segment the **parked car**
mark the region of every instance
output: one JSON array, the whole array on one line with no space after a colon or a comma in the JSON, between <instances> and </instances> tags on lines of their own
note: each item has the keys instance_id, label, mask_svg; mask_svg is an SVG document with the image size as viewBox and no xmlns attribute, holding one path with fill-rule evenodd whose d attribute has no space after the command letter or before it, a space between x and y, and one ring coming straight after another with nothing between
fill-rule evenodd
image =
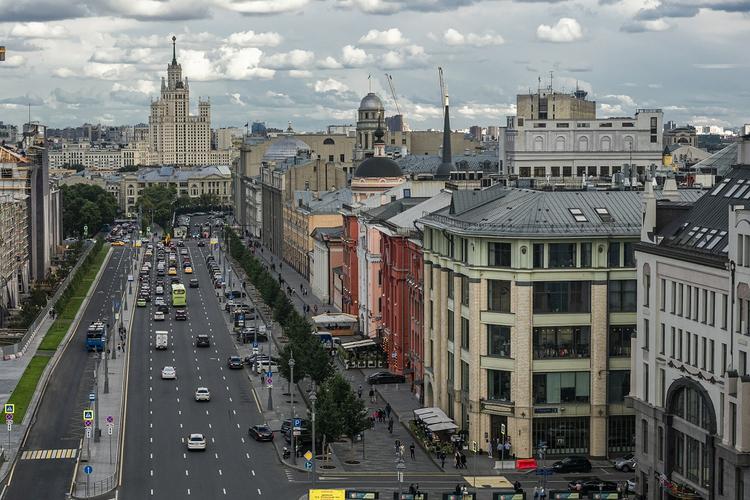
<instances>
[{"instance_id":1,"label":"parked car","mask_svg":"<svg viewBox=\"0 0 750 500\"><path fill-rule=\"evenodd\" d=\"M230 369L241 369L243 368L243 364L242 359L238 356L230 356L227 361L227 364Z\"/></svg>"},{"instance_id":2,"label":"parked car","mask_svg":"<svg viewBox=\"0 0 750 500\"><path fill-rule=\"evenodd\" d=\"M187 450L205 450L207 446L205 437L199 433L195 433L189 435L187 442Z\"/></svg>"},{"instance_id":3,"label":"parked car","mask_svg":"<svg viewBox=\"0 0 750 500\"><path fill-rule=\"evenodd\" d=\"M624 456L617 458L612 461L615 468L620 471L626 472L630 472L636 469L637 464L636 463L635 456L632 454L628 454Z\"/></svg>"},{"instance_id":4,"label":"parked car","mask_svg":"<svg viewBox=\"0 0 750 500\"><path fill-rule=\"evenodd\" d=\"M588 458L581 456L570 456L554 463L553 462L552 468L557 473L580 472L591 472L592 466Z\"/></svg>"},{"instance_id":5,"label":"parked car","mask_svg":"<svg viewBox=\"0 0 750 500\"><path fill-rule=\"evenodd\" d=\"M582 496L594 492L613 492L617 491L617 483L600 479L595 477L589 477L585 478L581 478L575 479L569 482L568 487L569 491L574 492L580 492Z\"/></svg>"},{"instance_id":6,"label":"parked car","mask_svg":"<svg viewBox=\"0 0 750 500\"><path fill-rule=\"evenodd\" d=\"M255 425L250 427L248 431L250 437L254 438L257 441L273 441L274 437L273 432L268 425L263 424L261 425Z\"/></svg>"},{"instance_id":7,"label":"parked car","mask_svg":"<svg viewBox=\"0 0 750 500\"><path fill-rule=\"evenodd\" d=\"M368 376L367 380L369 384L373 385L378 384L382 384L405 383L405 376L384 371L380 371Z\"/></svg>"}]
</instances>

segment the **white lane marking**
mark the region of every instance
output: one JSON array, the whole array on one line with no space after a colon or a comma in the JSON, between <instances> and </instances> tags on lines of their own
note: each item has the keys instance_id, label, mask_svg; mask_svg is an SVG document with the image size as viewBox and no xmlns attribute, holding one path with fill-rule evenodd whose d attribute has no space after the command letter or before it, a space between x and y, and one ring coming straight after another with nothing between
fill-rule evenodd
<instances>
[{"instance_id":1,"label":"white lane marking","mask_svg":"<svg viewBox=\"0 0 750 500\"><path fill-rule=\"evenodd\" d=\"M209 410L206 410L206 415L209 415Z\"/></svg>"},{"instance_id":2,"label":"white lane marking","mask_svg":"<svg viewBox=\"0 0 750 500\"><path fill-rule=\"evenodd\" d=\"M246 458L249 459L250 459L249 453L246 453ZM255 475L254 471L252 471L253 473L253 475Z\"/></svg>"},{"instance_id":3,"label":"white lane marking","mask_svg":"<svg viewBox=\"0 0 750 500\"><path fill-rule=\"evenodd\" d=\"M222 488L223 494L226 495L227 493L225 488Z\"/></svg>"},{"instance_id":4,"label":"white lane marking","mask_svg":"<svg viewBox=\"0 0 750 500\"><path fill-rule=\"evenodd\" d=\"M152 468L150 471L150 475L153 477L154 476L154 472Z\"/></svg>"},{"instance_id":5,"label":"white lane marking","mask_svg":"<svg viewBox=\"0 0 750 500\"><path fill-rule=\"evenodd\" d=\"M189 476L189 472L186 468L185 473L186 474L184 475Z\"/></svg>"},{"instance_id":6,"label":"white lane marking","mask_svg":"<svg viewBox=\"0 0 750 500\"><path fill-rule=\"evenodd\" d=\"M150 458L152 461L153 457L153 453L150 453Z\"/></svg>"},{"instance_id":7,"label":"white lane marking","mask_svg":"<svg viewBox=\"0 0 750 500\"><path fill-rule=\"evenodd\" d=\"M180 398L178 398L180 397L176 398L177 403L180 403Z\"/></svg>"},{"instance_id":8,"label":"white lane marking","mask_svg":"<svg viewBox=\"0 0 750 500\"><path fill-rule=\"evenodd\" d=\"M183 428L183 424L181 422L180 424L180 428Z\"/></svg>"},{"instance_id":9,"label":"white lane marking","mask_svg":"<svg viewBox=\"0 0 750 500\"><path fill-rule=\"evenodd\" d=\"M241 440L244 445L245 441L244 437L241 437Z\"/></svg>"},{"instance_id":10,"label":"white lane marking","mask_svg":"<svg viewBox=\"0 0 750 500\"><path fill-rule=\"evenodd\" d=\"M183 458L186 459L186 453L183 453Z\"/></svg>"},{"instance_id":11,"label":"white lane marking","mask_svg":"<svg viewBox=\"0 0 750 500\"><path fill-rule=\"evenodd\" d=\"M235 416L236 414L236 410L233 409L232 411Z\"/></svg>"},{"instance_id":12,"label":"white lane marking","mask_svg":"<svg viewBox=\"0 0 750 500\"><path fill-rule=\"evenodd\" d=\"M150 489L150 495L153 496L154 494L154 490L152 489Z\"/></svg>"},{"instance_id":13,"label":"white lane marking","mask_svg":"<svg viewBox=\"0 0 750 500\"><path fill-rule=\"evenodd\" d=\"M218 469L218 472L220 476L223 475L222 470L220 469Z\"/></svg>"},{"instance_id":14,"label":"white lane marking","mask_svg":"<svg viewBox=\"0 0 750 500\"><path fill-rule=\"evenodd\" d=\"M258 488L257 491L258 491L258 495L262 495L260 488Z\"/></svg>"},{"instance_id":15,"label":"white lane marking","mask_svg":"<svg viewBox=\"0 0 750 500\"><path fill-rule=\"evenodd\" d=\"M178 410L178 415L181 415L181 410Z\"/></svg>"},{"instance_id":16,"label":"white lane marking","mask_svg":"<svg viewBox=\"0 0 750 500\"><path fill-rule=\"evenodd\" d=\"M211 429L212 428L212 424L210 423L208 423L208 427Z\"/></svg>"},{"instance_id":17,"label":"white lane marking","mask_svg":"<svg viewBox=\"0 0 750 500\"><path fill-rule=\"evenodd\" d=\"M236 424L238 429L240 428L240 424L238 423Z\"/></svg>"},{"instance_id":18,"label":"white lane marking","mask_svg":"<svg viewBox=\"0 0 750 500\"><path fill-rule=\"evenodd\" d=\"M187 490L187 494L190 495L191 495L191 491L189 487Z\"/></svg>"},{"instance_id":19,"label":"white lane marking","mask_svg":"<svg viewBox=\"0 0 750 500\"><path fill-rule=\"evenodd\" d=\"M150 443L153 443L153 439L151 436L149 439Z\"/></svg>"},{"instance_id":20,"label":"white lane marking","mask_svg":"<svg viewBox=\"0 0 750 500\"><path fill-rule=\"evenodd\" d=\"M218 459L218 453L215 453L215 458Z\"/></svg>"}]
</instances>

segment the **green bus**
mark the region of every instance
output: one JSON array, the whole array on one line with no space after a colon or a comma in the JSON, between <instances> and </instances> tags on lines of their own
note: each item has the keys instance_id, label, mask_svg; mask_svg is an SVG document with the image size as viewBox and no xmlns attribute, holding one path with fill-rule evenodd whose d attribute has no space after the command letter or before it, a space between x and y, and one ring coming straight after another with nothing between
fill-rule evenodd
<instances>
[{"instance_id":1,"label":"green bus","mask_svg":"<svg viewBox=\"0 0 750 500\"><path fill-rule=\"evenodd\" d=\"M177 283L179 284L172 284L172 307L186 307L186 290L183 284Z\"/></svg>"}]
</instances>

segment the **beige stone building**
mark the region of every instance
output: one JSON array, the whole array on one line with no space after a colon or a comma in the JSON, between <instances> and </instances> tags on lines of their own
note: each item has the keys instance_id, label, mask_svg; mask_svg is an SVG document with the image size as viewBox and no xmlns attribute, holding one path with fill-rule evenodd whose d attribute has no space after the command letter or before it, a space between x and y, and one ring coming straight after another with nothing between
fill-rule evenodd
<instances>
[{"instance_id":1,"label":"beige stone building","mask_svg":"<svg viewBox=\"0 0 750 500\"><path fill-rule=\"evenodd\" d=\"M503 424L516 457L533 457L540 442L547 445L547 456L579 454L601 457L633 450L635 433L633 410L624 406L624 397L629 393L630 339L636 331L636 284L633 245L639 238L641 195L637 192L540 192L495 186L481 191L455 191L449 207L421 219L424 224L425 369L424 380L425 406L439 406L485 450L489 439L500 438Z\"/></svg>"},{"instance_id":2,"label":"beige stone building","mask_svg":"<svg viewBox=\"0 0 750 500\"><path fill-rule=\"evenodd\" d=\"M587 92L580 90L570 93L558 92L548 87L540 90L536 93L521 94L517 95L517 117L531 120L574 119L592 120L596 118L596 102L586 100Z\"/></svg>"}]
</instances>

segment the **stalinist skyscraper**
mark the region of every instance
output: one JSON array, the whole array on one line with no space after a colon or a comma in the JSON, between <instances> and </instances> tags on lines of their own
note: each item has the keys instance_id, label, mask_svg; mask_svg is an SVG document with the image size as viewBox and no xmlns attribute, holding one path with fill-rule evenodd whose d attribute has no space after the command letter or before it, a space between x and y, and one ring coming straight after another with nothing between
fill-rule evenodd
<instances>
[{"instance_id":1,"label":"stalinist skyscraper","mask_svg":"<svg viewBox=\"0 0 750 500\"><path fill-rule=\"evenodd\" d=\"M195 116L189 114L189 86L187 77L182 78L182 69L176 58L176 37L173 36L173 58L167 69L167 79L162 76L160 98L152 102L149 123L149 163L153 165L230 165L230 150L211 150L211 106L208 100L198 100L199 114Z\"/></svg>"}]
</instances>

